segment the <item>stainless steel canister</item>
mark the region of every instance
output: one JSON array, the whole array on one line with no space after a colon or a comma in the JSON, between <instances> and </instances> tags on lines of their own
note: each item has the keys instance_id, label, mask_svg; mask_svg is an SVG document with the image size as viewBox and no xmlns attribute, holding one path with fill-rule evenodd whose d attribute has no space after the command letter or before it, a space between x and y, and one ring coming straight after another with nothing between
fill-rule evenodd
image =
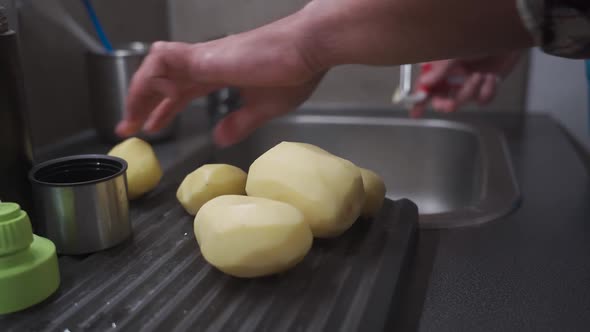
<instances>
[{"instance_id":1,"label":"stainless steel canister","mask_svg":"<svg viewBox=\"0 0 590 332\"><path fill-rule=\"evenodd\" d=\"M72 255L87 254L112 247L129 238L132 232L129 218L126 179L127 163L122 159L104 155L79 155L46 161L33 167L29 174L29 178L32 183L37 219L38 233L52 240L55 244L59 253Z\"/></svg>"},{"instance_id":2,"label":"stainless steel canister","mask_svg":"<svg viewBox=\"0 0 590 332\"><path fill-rule=\"evenodd\" d=\"M95 127L100 138L108 143L116 143L123 140L114 133L116 126L123 118L125 111L125 104L130 83L134 73L138 70L149 51L150 45L145 43L135 42L116 48L115 52L87 52L86 60L90 101ZM140 134L139 137L148 141L154 141L169 138L173 135L178 124L178 118L172 124L155 134Z\"/></svg>"}]
</instances>

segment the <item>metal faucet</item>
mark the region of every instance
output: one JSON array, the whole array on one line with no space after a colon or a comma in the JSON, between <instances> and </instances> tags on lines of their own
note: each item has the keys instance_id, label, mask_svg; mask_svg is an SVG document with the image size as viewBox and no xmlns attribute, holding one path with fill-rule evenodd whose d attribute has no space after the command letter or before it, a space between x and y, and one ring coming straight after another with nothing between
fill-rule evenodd
<instances>
[{"instance_id":1,"label":"metal faucet","mask_svg":"<svg viewBox=\"0 0 590 332\"><path fill-rule=\"evenodd\" d=\"M217 122L230 113L240 108L242 103L238 89L231 87L227 87L210 93L207 97L207 108L211 126L214 126Z\"/></svg>"}]
</instances>

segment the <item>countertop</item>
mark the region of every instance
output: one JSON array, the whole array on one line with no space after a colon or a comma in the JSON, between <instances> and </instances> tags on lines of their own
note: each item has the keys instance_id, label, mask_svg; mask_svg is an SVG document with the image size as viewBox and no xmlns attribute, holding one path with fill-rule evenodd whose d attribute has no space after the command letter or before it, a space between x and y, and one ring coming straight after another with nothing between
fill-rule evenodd
<instances>
[{"instance_id":1,"label":"countertop","mask_svg":"<svg viewBox=\"0 0 590 332\"><path fill-rule=\"evenodd\" d=\"M523 198L521 206L510 215L478 227L447 230L421 231L418 247L401 310L392 316L393 326L401 330L439 331L587 331L590 325L590 178L587 170L564 131L551 118L544 116L515 117L486 115L465 117L466 121L485 122L504 130Z\"/></svg>"},{"instance_id":2,"label":"countertop","mask_svg":"<svg viewBox=\"0 0 590 332\"><path fill-rule=\"evenodd\" d=\"M421 231L415 258L410 268L402 302L391 315L391 329L429 331L586 331L590 325L590 179L588 171L564 131L551 118L541 115L530 116L483 114L456 116L458 120L493 125L505 133L523 199L521 206L511 214L500 219L477 227L443 230ZM172 167L178 159L192 157L197 162L204 157L190 155L195 148L209 145L208 137L193 135L198 130L189 125L190 121L182 121L184 128L176 140L155 145L156 150L163 158L164 169ZM87 152L106 152L109 145L86 145ZM72 152L72 148L61 148L58 155L65 155ZM78 146L76 153L84 152Z\"/></svg>"}]
</instances>

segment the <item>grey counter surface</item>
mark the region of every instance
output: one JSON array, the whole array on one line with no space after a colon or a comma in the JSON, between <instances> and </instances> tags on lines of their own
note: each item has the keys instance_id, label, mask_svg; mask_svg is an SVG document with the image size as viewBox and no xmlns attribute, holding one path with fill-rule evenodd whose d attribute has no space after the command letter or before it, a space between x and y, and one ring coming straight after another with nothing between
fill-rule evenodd
<instances>
[{"instance_id":1,"label":"grey counter surface","mask_svg":"<svg viewBox=\"0 0 590 332\"><path fill-rule=\"evenodd\" d=\"M521 206L510 215L479 227L421 232L416 255L407 280L402 303L391 315L391 330L449 331L587 331L590 327L590 179L588 171L565 133L552 119L546 116L527 116L480 114L456 117L460 120L494 125L505 133L523 198ZM198 146L205 146L210 143L206 137L193 135L198 130L188 121L183 121L183 130L175 141L156 145L156 149L163 158L164 169L170 167L179 159L186 158ZM88 151L97 152L97 147L88 145ZM62 148L60 155L72 152Z\"/></svg>"},{"instance_id":2,"label":"grey counter surface","mask_svg":"<svg viewBox=\"0 0 590 332\"><path fill-rule=\"evenodd\" d=\"M521 206L510 215L479 227L421 232L417 253L401 310L393 315L393 326L400 330L439 331L588 331L590 327L590 178L587 170L564 131L551 119L545 116L530 116L521 119L491 115L483 117L471 116L471 120L495 125L505 132L523 198Z\"/></svg>"}]
</instances>

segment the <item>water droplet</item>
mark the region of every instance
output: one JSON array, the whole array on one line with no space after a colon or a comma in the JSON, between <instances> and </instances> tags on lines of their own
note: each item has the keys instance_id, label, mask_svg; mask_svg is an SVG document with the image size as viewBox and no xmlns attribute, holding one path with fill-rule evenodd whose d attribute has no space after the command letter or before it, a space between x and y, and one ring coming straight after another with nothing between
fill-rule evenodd
<instances>
[{"instance_id":1,"label":"water droplet","mask_svg":"<svg viewBox=\"0 0 590 332\"><path fill-rule=\"evenodd\" d=\"M116 328L117 326L115 322L112 323L112 328Z\"/></svg>"}]
</instances>

